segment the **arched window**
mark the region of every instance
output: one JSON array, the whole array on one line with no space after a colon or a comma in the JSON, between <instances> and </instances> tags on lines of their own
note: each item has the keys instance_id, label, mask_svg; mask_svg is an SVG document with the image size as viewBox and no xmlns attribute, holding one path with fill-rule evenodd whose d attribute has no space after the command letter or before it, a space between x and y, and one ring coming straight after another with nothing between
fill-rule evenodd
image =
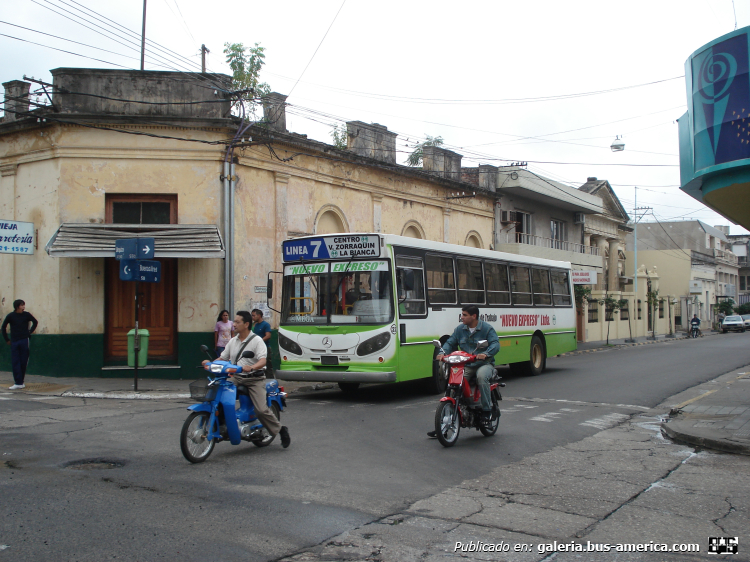
<instances>
[{"instance_id":1,"label":"arched window","mask_svg":"<svg viewBox=\"0 0 750 562\"><path fill-rule=\"evenodd\" d=\"M472 230L467 235L464 245L470 247L482 249L483 247L483 243L481 237L477 232Z\"/></svg>"},{"instance_id":2,"label":"arched window","mask_svg":"<svg viewBox=\"0 0 750 562\"><path fill-rule=\"evenodd\" d=\"M321 234L344 233L349 231L348 225L345 217L339 208L333 205L327 205L320 209L316 218L314 234Z\"/></svg>"},{"instance_id":3,"label":"arched window","mask_svg":"<svg viewBox=\"0 0 750 562\"><path fill-rule=\"evenodd\" d=\"M407 237L419 239L425 239L426 237L424 231L419 223L415 221L411 220L405 224L401 235Z\"/></svg>"}]
</instances>

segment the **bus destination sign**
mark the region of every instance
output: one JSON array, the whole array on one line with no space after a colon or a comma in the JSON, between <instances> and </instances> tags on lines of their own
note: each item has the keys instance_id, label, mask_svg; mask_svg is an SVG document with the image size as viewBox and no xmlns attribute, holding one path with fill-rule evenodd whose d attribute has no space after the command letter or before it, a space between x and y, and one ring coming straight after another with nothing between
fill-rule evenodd
<instances>
[{"instance_id":1,"label":"bus destination sign","mask_svg":"<svg viewBox=\"0 0 750 562\"><path fill-rule=\"evenodd\" d=\"M365 258L375 258L380 257L380 237L376 235L337 236L288 240L283 242L283 258L285 262L327 259Z\"/></svg>"}]
</instances>

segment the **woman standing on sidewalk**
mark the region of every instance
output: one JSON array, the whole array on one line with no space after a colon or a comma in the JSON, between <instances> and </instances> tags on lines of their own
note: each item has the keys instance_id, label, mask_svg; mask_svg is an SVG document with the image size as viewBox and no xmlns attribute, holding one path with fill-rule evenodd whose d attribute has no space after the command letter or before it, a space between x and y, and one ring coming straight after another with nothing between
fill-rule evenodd
<instances>
[{"instance_id":1,"label":"woman standing on sidewalk","mask_svg":"<svg viewBox=\"0 0 750 562\"><path fill-rule=\"evenodd\" d=\"M222 310L219 315L215 327L215 349L217 356L221 355L230 339L234 336L234 325L229 319L229 312L226 310Z\"/></svg>"},{"instance_id":2,"label":"woman standing on sidewalk","mask_svg":"<svg viewBox=\"0 0 750 562\"><path fill-rule=\"evenodd\" d=\"M30 336L37 328L38 322L30 313L25 311L25 302L20 299L13 302L14 311L5 316L1 329L3 337L7 344L11 346L11 358L14 381L14 385L8 388L12 390L25 388L24 380L29 357L29 342ZM10 324L10 339L6 332L6 328ZM28 323L32 324L30 329Z\"/></svg>"}]
</instances>

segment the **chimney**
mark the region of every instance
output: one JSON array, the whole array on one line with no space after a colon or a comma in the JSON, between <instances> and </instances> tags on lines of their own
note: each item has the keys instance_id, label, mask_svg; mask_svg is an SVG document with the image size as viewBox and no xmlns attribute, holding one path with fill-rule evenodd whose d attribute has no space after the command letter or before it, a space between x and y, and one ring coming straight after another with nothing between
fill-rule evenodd
<instances>
[{"instance_id":1,"label":"chimney","mask_svg":"<svg viewBox=\"0 0 750 562\"><path fill-rule=\"evenodd\" d=\"M727 225L717 225L713 226L720 231L724 234L728 236L730 232L730 227Z\"/></svg>"},{"instance_id":2,"label":"chimney","mask_svg":"<svg viewBox=\"0 0 750 562\"><path fill-rule=\"evenodd\" d=\"M267 124L268 128L274 131L286 133L287 131L286 127L285 104L286 96L276 92L272 92L262 98L262 102L264 113L264 120Z\"/></svg>"},{"instance_id":3,"label":"chimney","mask_svg":"<svg viewBox=\"0 0 750 562\"><path fill-rule=\"evenodd\" d=\"M19 113L25 113L29 111L29 92L31 84L27 82L18 80L2 83L5 90L4 98L5 100L5 110L3 122L9 122L25 118L27 115L19 115Z\"/></svg>"},{"instance_id":4,"label":"chimney","mask_svg":"<svg viewBox=\"0 0 750 562\"><path fill-rule=\"evenodd\" d=\"M389 132L386 126L375 123L369 124L359 121L351 121L346 123L347 127L347 149L352 151L359 156L371 158L390 164L396 164L396 141L397 133Z\"/></svg>"},{"instance_id":5,"label":"chimney","mask_svg":"<svg viewBox=\"0 0 750 562\"><path fill-rule=\"evenodd\" d=\"M493 192L497 190L498 167L490 165L479 165L479 187Z\"/></svg>"},{"instance_id":6,"label":"chimney","mask_svg":"<svg viewBox=\"0 0 750 562\"><path fill-rule=\"evenodd\" d=\"M456 181L461 181L461 165L462 155L456 153L436 146L426 146L423 150L423 170L435 175Z\"/></svg>"},{"instance_id":7,"label":"chimney","mask_svg":"<svg viewBox=\"0 0 750 562\"><path fill-rule=\"evenodd\" d=\"M597 177L588 177L586 182L597 181Z\"/></svg>"}]
</instances>

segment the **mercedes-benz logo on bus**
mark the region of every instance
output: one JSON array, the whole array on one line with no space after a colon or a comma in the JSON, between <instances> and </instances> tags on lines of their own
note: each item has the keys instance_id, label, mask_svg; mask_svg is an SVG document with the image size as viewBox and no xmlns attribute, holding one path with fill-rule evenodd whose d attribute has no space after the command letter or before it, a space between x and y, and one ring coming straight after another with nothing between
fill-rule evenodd
<instances>
[{"instance_id":1,"label":"mercedes-benz logo on bus","mask_svg":"<svg viewBox=\"0 0 750 562\"><path fill-rule=\"evenodd\" d=\"M325 337L322 341L322 345L327 348L330 348L332 344L332 342L330 338L329 337Z\"/></svg>"}]
</instances>

